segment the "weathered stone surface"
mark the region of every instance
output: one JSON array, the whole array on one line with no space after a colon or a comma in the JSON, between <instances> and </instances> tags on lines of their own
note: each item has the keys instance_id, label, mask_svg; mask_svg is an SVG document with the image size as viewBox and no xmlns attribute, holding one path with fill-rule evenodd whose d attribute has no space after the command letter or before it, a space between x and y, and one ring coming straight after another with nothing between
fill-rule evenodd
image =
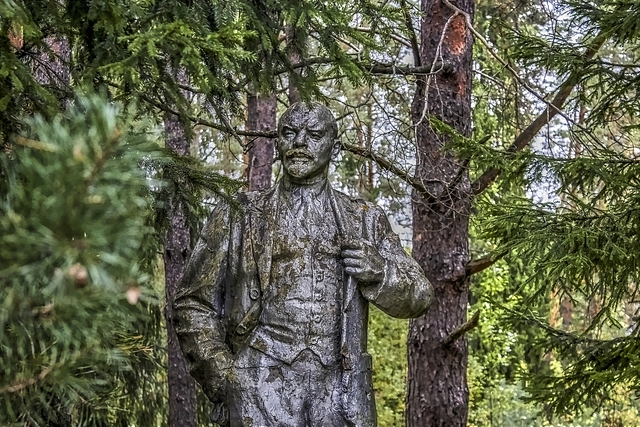
<instances>
[{"instance_id":1,"label":"weathered stone surface","mask_svg":"<svg viewBox=\"0 0 640 427\"><path fill-rule=\"evenodd\" d=\"M394 317L415 317L425 313L432 300L432 287L415 261L406 254L382 210L375 206L332 189L327 180L330 161L338 152L337 125L332 113L320 103L296 103L283 114L278 125L277 149L283 163L284 177L270 190L238 194L239 210L221 201L204 227L181 283L175 303L175 326L192 374L216 406L211 418L222 425L241 426L376 426L376 418L371 377L371 357L366 351L366 330L369 301Z\"/></svg>"}]
</instances>

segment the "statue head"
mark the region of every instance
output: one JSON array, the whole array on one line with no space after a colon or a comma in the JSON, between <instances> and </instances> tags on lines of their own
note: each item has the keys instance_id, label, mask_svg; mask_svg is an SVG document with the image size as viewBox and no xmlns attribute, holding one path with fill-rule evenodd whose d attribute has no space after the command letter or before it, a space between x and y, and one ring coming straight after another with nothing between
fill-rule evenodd
<instances>
[{"instance_id":1,"label":"statue head","mask_svg":"<svg viewBox=\"0 0 640 427\"><path fill-rule=\"evenodd\" d=\"M340 145L337 139L337 125L336 120L330 110L325 106L317 102L302 102L291 105L283 114L278 122L278 138L276 142L278 152L282 161L284 173L291 182L303 184L315 182L319 179L327 176L331 158L339 152Z\"/></svg>"}]
</instances>

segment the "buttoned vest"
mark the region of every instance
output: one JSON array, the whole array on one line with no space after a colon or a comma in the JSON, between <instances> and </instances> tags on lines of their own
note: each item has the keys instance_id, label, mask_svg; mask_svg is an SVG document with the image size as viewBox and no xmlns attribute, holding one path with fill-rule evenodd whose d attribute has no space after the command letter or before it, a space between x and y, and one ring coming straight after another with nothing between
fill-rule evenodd
<instances>
[{"instance_id":1,"label":"buttoned vest","mask_svg":"<svg viewBox=\"0 0 640 427\"><path fill-rule=\"evenodd\" d=\"M278 202L276 229L273 235L273 242L270 281L262 296L262 310L258 324L249 341L252 347L286 363L292 363L301 352L308 349L315 353L326 367L339 364L340 330L341 326L342 274L338 233L326 190L317 195L308 194L297 206L287 191L282 193Z\"/></svg>"}]
</instances>

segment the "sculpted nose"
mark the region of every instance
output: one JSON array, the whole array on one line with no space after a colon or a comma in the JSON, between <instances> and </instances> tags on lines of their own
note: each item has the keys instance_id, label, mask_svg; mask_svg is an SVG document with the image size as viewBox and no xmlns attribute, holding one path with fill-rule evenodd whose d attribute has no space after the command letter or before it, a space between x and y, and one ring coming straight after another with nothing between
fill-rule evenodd
<instances>
[{"instance_id":1,"label":"sculpted nose","mask_svg":"<svg viewBox=\"0 0 640 427\"><path fill-rule=\"evenodd\" d=\"M307 143L306 142L306 133L304 129L298 132L293 142L294 147L306 147Z\"/></svg>"}]
</instances>

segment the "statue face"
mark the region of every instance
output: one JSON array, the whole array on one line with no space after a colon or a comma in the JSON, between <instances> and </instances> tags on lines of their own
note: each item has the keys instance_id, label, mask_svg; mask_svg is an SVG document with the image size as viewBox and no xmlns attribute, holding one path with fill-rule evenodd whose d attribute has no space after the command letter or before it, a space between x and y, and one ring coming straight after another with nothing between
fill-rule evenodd
<instances>
[{"instance_id":1,"label":"statue face","mask_svg":"<svg viewBox=\"0 0 640 427\"><path fill-rule=\"evenodd\" d=\"M318 177L327 175L329 164L333 155L337 153L339 146L335 139L337 126L332 114L325 106L315 103L309 104L297 103L288 109L280 119L279 128L278 149L282 160L284 171L293 182L308 182Z\"/></svg>"}]
</instances>

